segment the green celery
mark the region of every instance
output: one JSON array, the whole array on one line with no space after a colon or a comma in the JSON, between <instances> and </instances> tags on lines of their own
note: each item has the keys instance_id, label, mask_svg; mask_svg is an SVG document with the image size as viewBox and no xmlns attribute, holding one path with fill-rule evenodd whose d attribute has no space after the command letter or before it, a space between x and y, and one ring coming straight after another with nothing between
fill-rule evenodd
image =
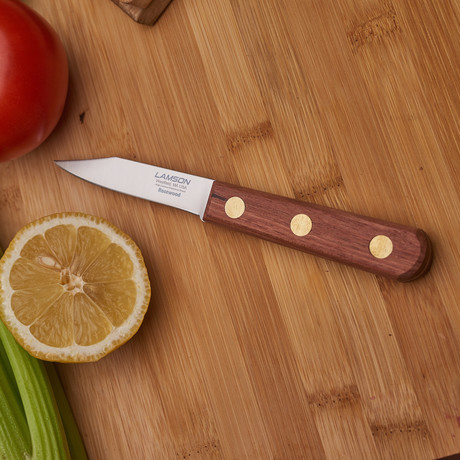
<instances>
[{"instance_id":1,"label":"green celery","mask_svg":"<svg viewBox=\"0 0 460 460\"><path fill-rule=\"evenodd\" d=\"M54 393L60 413L66 435L71 456L72 459L79 460L86 460L87 456L85 448L77 425L70 406L54 364L48 361L45 365Z\"/></svg>"},{"instance_id":2,"label":"green celery","mask_svg":"<svg viewBox=\"0 0 460 460\"><path fill-rule=\"evenodd\" d=\"M60 381L53 364L36 359L27 353L16 341L4 324L0 320L0 458L14 459L59 460L71 459L86 460L86 452L71 410Z\"/></svg>"},{"instance_id":3,"label":"green celery","mask_svg":"<svg viewBox=\"0 0 460 460\"><path fill-rule=\"evenodd\" d=\"M0 321L0 338L13 371L24 409L32 444L32 455L33 459L54 460L69 459L70 455L64 430L57 406L43 362L32 357L21 347L17 343L4 324Z\"/></svg>"},{"instance_id":4,"label":"green celery","mask_svg":"<svg viewBox=\"0 0 460 460\"><path fill-rule=\"evenodd\" d=\"M23 458L30 456L32 449L30 435L24 411L18 390L17 389L11 367L5 352L2 342L0 342L0 447L0 458L10 459Z\"/></svg>"}]
</instances>

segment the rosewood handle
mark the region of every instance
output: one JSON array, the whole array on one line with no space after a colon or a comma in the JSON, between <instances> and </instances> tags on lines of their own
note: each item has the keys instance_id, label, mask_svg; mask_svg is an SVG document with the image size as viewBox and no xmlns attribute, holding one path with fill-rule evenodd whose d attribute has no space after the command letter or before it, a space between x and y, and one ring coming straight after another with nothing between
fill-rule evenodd
<instances>
[{"instance_id":1,"label":"rosewood handle","mask_svg":"<svg viewBox=\"0 0 460 460\"><path fill-rule=\"evenodd\" d=\"M411 281L421 276L429 269L432 257L431 244L426 234L422 230L338 210L250 189L215 181L203 217L203 221L224 225L233 229L324 258L343 263L380 275L400 281Z\"/></svg>"}]
</instances>

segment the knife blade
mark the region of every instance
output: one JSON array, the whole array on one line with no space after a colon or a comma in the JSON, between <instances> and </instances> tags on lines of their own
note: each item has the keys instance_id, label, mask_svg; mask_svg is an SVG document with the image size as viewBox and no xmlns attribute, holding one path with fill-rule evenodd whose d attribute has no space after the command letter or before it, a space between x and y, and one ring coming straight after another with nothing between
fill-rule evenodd
<instances>
[{"instance_id":1,"label":"knife blade","mask_svg":"<svg viewBox=\"0 0 460 460\"><path fill-rule=\"evenodd\" d=\"M226 226L232 229L317 256L356 267L363 270L399 281L412 281L426 273L430 267L432 259L432 248L429 238L423 230L272 194L118 157L81 160L55 161L58 166L70 173L91 183L119 192L184 210L199 216L204 221Z\"/></svg>"}]
</instances>

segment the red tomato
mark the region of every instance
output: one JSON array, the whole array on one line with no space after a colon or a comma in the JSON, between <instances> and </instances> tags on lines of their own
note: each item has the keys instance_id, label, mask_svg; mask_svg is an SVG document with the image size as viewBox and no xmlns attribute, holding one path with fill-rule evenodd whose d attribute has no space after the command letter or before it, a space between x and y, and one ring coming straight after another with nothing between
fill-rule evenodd
<instances>
[{"instance_id":1,"label":"red tomato","mask_svg":"<svg viewBox=\"0 0 460 460\"><path fill-rule=\"evenodd\" d=\"M68 89L68 65L65 50L57 34L47 22L33 10L18 0L0 0L0 161L6 161L32 151L42 143L54 129L62 114Z\"/></svg>"}]
</instances>

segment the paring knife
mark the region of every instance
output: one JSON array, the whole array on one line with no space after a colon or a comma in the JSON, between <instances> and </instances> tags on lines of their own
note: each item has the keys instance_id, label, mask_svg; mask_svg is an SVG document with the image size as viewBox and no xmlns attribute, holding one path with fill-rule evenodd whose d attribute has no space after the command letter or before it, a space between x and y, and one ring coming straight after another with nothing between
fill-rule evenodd
<instances>
[{"instance_id":1,"label":"paring knife","mask_svg":"<svg viewBox=\"0 0 460 460\"><path fill-rule=\"evenodd\" d=\"M74 175L87 181L112 190L181 209L200 216L203 221L224 225L233 229L321 257L326 258L400 281L411 281L422 275L429 269L432 257L431 244L426 234L422 230L267 193L117 157L67 161L55 161L57 165Z\"/></svg>"}]
</instances>

